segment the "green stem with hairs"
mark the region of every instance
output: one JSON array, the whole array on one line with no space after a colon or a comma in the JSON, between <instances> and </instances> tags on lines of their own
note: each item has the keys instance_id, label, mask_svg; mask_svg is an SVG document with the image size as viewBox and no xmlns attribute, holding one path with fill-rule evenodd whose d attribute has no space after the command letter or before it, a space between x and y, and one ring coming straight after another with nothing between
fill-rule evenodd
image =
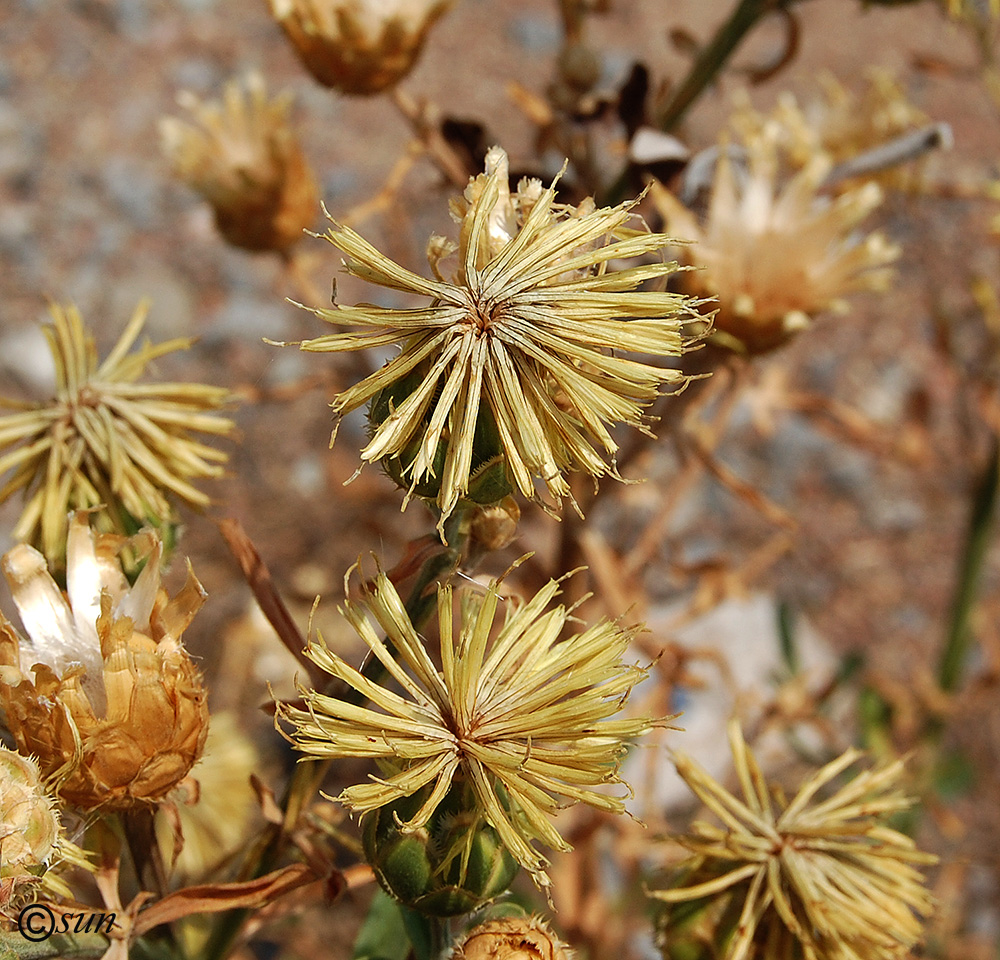
<instances>
[{"instance_id":1,"label":"green stem with hairs","mask_svg":"<svg viewBox=\"0 0 1000 960\"><path fill-rule=\"evenodd\" d=\"M108 937L95 933L69 934L56 934L40 942L34 942L26 939L18 932L0 933L0 960L48 960L48 958L67 958L67 960L94 960L103 956L109 945Z\"/></svg>"}]
</instances>

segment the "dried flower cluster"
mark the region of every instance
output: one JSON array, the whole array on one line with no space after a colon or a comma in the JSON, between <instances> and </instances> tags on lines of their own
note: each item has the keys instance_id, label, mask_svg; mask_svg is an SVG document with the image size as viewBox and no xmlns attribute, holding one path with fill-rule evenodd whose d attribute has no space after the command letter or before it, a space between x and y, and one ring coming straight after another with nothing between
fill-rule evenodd
<instances>
[{"instance_id":1,"label":"dried flower cluster","mask_svg":"<svg viewBox=\"0 0 1000 960\"><path fill-rule=\"evenodd\" d=\"M401 828L412 833L425 826L459 777L471 786L479 810L507 848L542 887L549 884L542 855L531 845L535 839L556 850L570 849L548 818L559 806L558 796L614 813L624 812L623 799L595 788L622 783L617 772L628 742L649 730L653 724L645 718L612 718L647 670L621 662L633 634L608 620L561 640L571 612L561 606L545 610L560 591L554 580L523 606L507 599L508 613L497 631L494 622L501 599L497 580L483 593L462 591L457 632L452 587L440 586L437 597L441 669L436 668L389 578L380 570L373 583L364 584L364 604L388 639L382 640L361 605L346 600L343 613L403 693L375 684L322 645L311 644L307 654L317 664L364 696L373 706L365 707L311 690L302 691L307 707L280 706L279 717L291 723L296 747L310 758L377 757L396 765L396 772L344 790L339 799L356 812L373 811L433 784L426 799Z\"/></svg>"},{"instance_id":2,"label":"dried flower cluster","mask_svg":"<svg viewBox=\"0 0 1000 960\"><path fill-rule=\"evenodd\" d=\"M452 210L461 227L458 245L433 237L428 252L435 279L426 279L392 262L352 230L335 222L326 239L347 255L346 270L369 282L432 299L431 306L402 310L364 304L314 312L332 324L357 328L303 342L303 350L333 352L400 345L401 352L375 373L337 396L332 405L337 419L367 403L385 411L384 419L373 418L371 440L360 454L365 463L395 458L411 495L434 496L443 524L484 466L496 463L524 497L536 498L534 482L539 477L556 502L571 496L566 473L616 474L611 458L618 447L608 427L623 422L646 430L642 412L665 384L678 388L687 381L677 369L619 356L618 351L676 359L687 346L682 330L693 304L682 295L635 288L673 273L677 264L657 262L610 271L611 262L660 253L667 237L627 227L635 202L597 209L592 202L573 207L557 204L555 187L526 180L511 194L506 153L494 147L487 156L486 173L475 178ZM457 253L457 275L447 281L439 270L443 258ZM510 490L502 486L491 498L497 502Z\"/></svg>"},{"instance_id":3,"label":"dried flower cluster","mask_svg":"<svg viewBox=\"0 0 1000 960\"><path fill-rule=\"evenodd\" d=\"M35 544L56 567L60 566L66 544L68 511L102 506L104 524L126 535L146 522L166 527L174 516L169 494L195 506L206 506L210 499L190 481L220 475L228 455L191 438L192 431L224 436L234 430L231 420L209 413L225 404L229 392L222 388L186 383L138 383L151 362L162 355L191 346L189 339L175 339L156 345L145 343L136 351L129 353L141 331L150 305L141 302L108 357L98 365L95 345L75 307L51 306L52 325L44 328L56 367L56 394L50 401L31 403L0 399L0 404L20 411L0 418L0 472L12 474L0 490L0 502L23 490L27 501L14 532L15 538Z\"/></svg>"},{"instance_id":4,"label":"dried flower cluster","mask_svg":"<svg viewBox=\"0 0 1000 960\"><path fill-rule=\"evenodd\" d=\"M881 189L872 181L832 198L820 194L821 185L830 168L830 159L820 155L782 184L776 147L763 138L747 143L746 169L738 171L727 150L722 150L715 171L708 208L703 221L661 185L653 184L652 195L671 235L696 242L682 249L686 261L700 268L682 275L685 289L696 296L719 298L715 326L751 354L773 349L810 324L818 312L844 310L844 296L854 291L886 289L891 276L890 265L899 253L880 233L859 234L859 225L882 201Z\"/></svg>"},{"instance_id":5,"label":"dried flower cluster","mask_svg":"<svg viewBox=\"0 0 1000 960\"><path fill-rule=\"evenodd\" d=\"M792 93L782 94L775 109L766 115L756 111L745 96L739 100L729 122L739 142L747 144L762 140L772 143L777 150L781 162L796 170L806 168L820 155L835 165L844 163L893 139L929 123L929 117L910 102L896 77L886 69L874 69L867 72L865 88L860 96L854 94L827 71L817 76L822 95L801 106ZM885 187L904 186L913 181L911 171L898 167L891 167L873 177ZM834 187L839 190L859 186L858 181L847 179Z\"/></svg>"},{"instance_id":6,"label":"dried flower cluster","mask_svg":"<svg viewBox=\"0 0 1000 960\"><path fill-rule=\"evenodd\" d=\"M211 204L219 231L230 244L254 251L286 252L314 221L319 198L317 183L287 118L291 100L288 93L269 100L262 76L253 73L246 79L246 95L235 81L226 86L222 102L203 102L185 90L178 100L193 116L194 123L164 117L160 122L162 149L172 163L176 175L199 193Z\"/></svg>"},{"instance_id":7,"label":"dried flower cluster","mask_svg":"<svg viewBox=\"0 0 1000 960\"><path fill-rule=\"evenodd\" d=\"M681 926L691 920L691 909L682 912L676 905L708 904L712 919L705 940L725 950L725 960L794 960L895 960L904 956L921 937L921 917L930 914L932 900L915 865L932 863L937 859L916 849L912 840L885 824L886 818L913 805L899 787L903 762L861 772L825 799L817 799L819 792L858 761L862 754L852 748L808 779L789 802L766 782L735 721L730 726L730 741L743 799L735 797L684 754L676 756L676 768L690 788L723 825L695 822L691 834L678 839L694 853L674 887L652 891L650 895L673 906L662 917L661 942L666 957L680 956Z\"/></svg>"},{"instance_id":8,"label":"dried flower cluster","mask_svg":"<svg viewBox=\"0 0 1000 960\"><path fill-rule=\"evenodd\" d=\"M45 558L29 545L21 544L4 555L2 567L29 638L20 638L6 619L0 614L0 703L20 752L37 757L45 776L54 781L63 800L82 809L124 809L159 802L188 772L204 748L208 718L206 692L194 665L179 639L206 597L191 571L183 588L172 600L160 584L161 541L150 532L133 539L144 541L147 562L134 585L129 587L117 556L126 544L124 537L93 533L86 514L79 511L70 524L67 557L68 597L63 595L47 571Z\"/></svg>"},{"instance_id":9,"label":"dried flower cluster","mask_svg":"<svg viewBox=\"0 0 1000 960\"><path fill-rule=\"evenodd\" d=\"M319 83L348 94L374 94L394 85L411 70L435 21L450 7L453 0L269 0L272 13L287 35L304 65Z\"/></svg>"}]
</instances>

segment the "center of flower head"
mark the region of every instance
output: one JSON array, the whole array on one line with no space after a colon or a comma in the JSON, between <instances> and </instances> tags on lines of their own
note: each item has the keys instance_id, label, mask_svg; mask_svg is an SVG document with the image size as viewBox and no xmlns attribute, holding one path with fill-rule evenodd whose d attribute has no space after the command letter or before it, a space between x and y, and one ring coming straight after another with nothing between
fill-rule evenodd
<instances>
[{"instance_id":1,"label":"center of flower head","mask_svg":"<svg viewBox=\"0 0 1000 960\"><path fill-rule=\"evenodd\" d=\"M474 298L470 306L466 321L480 335L488 334L493 326L501 321L503 314L503 307L492 299L481 301Z\"/></svg>"}]
</instances>

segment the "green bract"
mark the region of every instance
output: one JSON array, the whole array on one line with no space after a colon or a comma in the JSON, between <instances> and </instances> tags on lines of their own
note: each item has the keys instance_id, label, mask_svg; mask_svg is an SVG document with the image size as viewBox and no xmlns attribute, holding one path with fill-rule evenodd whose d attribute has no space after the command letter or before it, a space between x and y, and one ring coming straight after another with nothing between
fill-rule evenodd
<instances>
[{"instance_id":1,"label":"green bract","mask_svg":"<svg viewBox=\"0 0 1000 960\"><path fill-rule=\"evenodd\" d=\"M405 833L399 824L410 819L427 799L430 787L365 815L363 823L363 838L365 854L383 888L398 901L421 912L437 916L464 915L502 894L509 886L518 871L518 864L502 844L497 834L476 811L475 800L466 784L458 781L426 826Z\"/></svg>"}]
</instances>

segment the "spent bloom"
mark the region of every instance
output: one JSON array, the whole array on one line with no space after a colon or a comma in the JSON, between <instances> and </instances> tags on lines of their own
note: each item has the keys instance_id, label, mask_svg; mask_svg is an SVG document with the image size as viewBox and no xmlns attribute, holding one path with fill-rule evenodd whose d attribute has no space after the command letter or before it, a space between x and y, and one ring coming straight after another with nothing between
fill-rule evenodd
<instances>
[{"instance_id":1,"label":"spent bloom","mask_svg":"<svg viewBox=\"0 0 1000 960\"><path fill-rule=\"evenodd\" d=\"M890 264L899 253L880 233L862 234L858 226L882 201L882 191L871 181L831 198L818 191L830 168L830 159L820 155L782 184L775 144L760 139L747 143L746 170L738 170L727 149L720 150L707 210L702 220L657 182L652 186L652 197L666 223L666 229L676 237L696 242L683 248L687 262L700 268L683 274L684 285L691 294L718 298L715 328L738 342L737 346L751 353L773 350L810 325L816 313L845 310L844 296L858 290L885 290L891 278Z\"/></svg>"},{"instance_id":2,"label":"spent bloom","mask_svg":"<svg viewBox=\"0 0 1000 960\"><path fill-rule=\"evenodd\" d=\"M78 512L70 522L67 552L67 595L63 594L47 571L45 558L32 547L20 543L5 555L1 565L28 637L22 639L0 614L0 702L18 749L37 758L44 775L57 783L60 797L81 809L127 809L160 801L186 775L203 750L208 724L206 693L195 667L179 638L205 600L205 592L191 571L179 594L170 599L160 583L161 540L152 531L131 539L92 531L85 512ZM146 563L132 587L123 573L119 554L128 545L145 554Z\"/></svg>"},{"instance_id":3,"label":"spent bloom","mask_svg":"<svg viewBox=\"0 0 1000 960\"><path fill-rule=\"evenodd\" d=\"M364 607L347 599L342 612L402 693L368 679L322 645L311 644L307 654L317 664L369 700L370 707L305 689L305 710L282 704L277 714L294 726L292 737L298 749L310 758L373 757L384 762L384 776L344 789L338 799L354 811L367 814L428 787L424 800L400 828L414 834L427 824L457 781L471 788L476 807L513 857L545 888L549 883L544 858L532 844L536 840L553 849L570 849L549 819L564 801L586 803L610 813L624 813L624 799L603 791L605 785L623 784L617 773L628 742L649 730L654 723L644 718L615 718L630 690L648 673L643 667L622 663L633 632L607 620L561 640L571 612L562 606L547 609L560 590L553 580L525 604L501 600L497 580L483 592L464 590L456 611L451 586L440 586L437 598L441 669L436 667L389 578L380 570L374 582L363 585ZM509 605L502 624L495 623L500 602ZM365 612L365 606L387 637L384 641Z\"/></svg>"},{"instance_id":4,"label":"spent bloom","mask_svg":"<svg viewBox=\"0 0 1000 960\"><path fill-rule=\"evenodd\" d=\"M285 252L300 239L315 218L319 198L317 183L287 117L291 100L289 93L269 99L262 76L253 72L246 80L246 94L235 80L226 85L222 101L203 102L186 90L178 99L193 117L193 123L170 117L160 119L161 146L178 176L204 197L212 207L218 229L229 243L248 250Z\"/></svg>"},{"instance_id":5,"label":"spent bloom","mask_svg":"<svg viewBox=\"0 0 1000 960\"><path fill-rule=\"evenodd\" d=\"M544 189L538 180L522 180L516 193L509 190L507 155L494 146L486 157L486 172L472 179L463 197L451 205L460 226L458 244L433 236L427 251L435 279L427 279L392 262L352 230L335 222L325 238L346 254L347 271L369 282L432 299L430 306L396 310L367 304L315 311L322 319L351 329L304 342L303 350L335 352L400 345L400 352L375 373L338 395L332 405L337 419L370 401L371 440L361 453L363 462L384 461L414 494L435 499L443 522L463 497L495 503L515 487L526 497L535 498L534 481L539 477L556 502L570 496L567 472L617 476L612 460L617 446L608 429L620 421L646 430L642 412L666 383L678 388L686 382L679 370L619 355L619 351L674 359L686 348L682 327L689 317L693 302L675 293L635 290L641 283L669 276L678 265L661 261L609 271L610 262L660 253L667 237L628 227L635 201L612 208L596 208L591 200L573 208L555 202L555 184ZM498 468L502 480L487 495L474 488L486 468ZM439 270L443 259L457 253L455 278L447 280Z\"/></svg>"},{"instance_id":6,"label":"spent bloom","mask_svg":"<svg viewBox=\"0 0 1000 960\"><path fill-rule=\"evenodd\" d=\"M227 401L228 390L200 384L138 382L151 362L165 354L189 347L192 340L179 338L155 345L145 342L137 351L129 352L142 330L149 307L148 300L140 303L118 341L104 361L99 364L94 341L75 306L51 306L52 324L43 329L55 362L56 395L38 404L0 398L0 406L14 407L16 412L0 417L0 475L11 472L0 492L0 502L23 490L26 502L13 535L33 543L57 566L65 553L68 511L103 506L102 520L121 533L131 533L145 521L164 526L174 517L169 495L201 508L210 499L190 481L220 475L227 455L190 437L192 432L225 435L235 428L231 421L212 413Z\"/></svg>"},{"instance_id":7,"label":"spent bloom","mask_svg":"<svg viewBox=\"0 0 1000 960\"><path fill-rule=\"evenodd\" d=\"M394 85L412 69L433 24L451 5L454 0L269 0L272 13L292 43L303 64L319 83L348 94L364 95L377 93Z\"/></svg>"},{"instance_id":8,"label":"spent bloom","mask_svg":"<svg viewBox=\"0 0 1000 960\"><path fill-rule=\"evenodd\" d=\"M894 960L905 956L921 937L921 917L930 914L932 900L915 865L932 863L937 859L916 849L911 839L886 825L887 818L913 804L900 790L902 761L856 773L848 782L823 799L817 795L863 756L852 748L808 778L790 801L766 781L735 720L730 726L729 737L743 799L734 796L685 755L675 757L676 768L690 788L723 825L695 821L690 834L677 839L693 853L670 889L650 891L650 895L670 905L660 920L664 957L684 955L683 942L700 905L716 918L709 939L726 945L724 960L755 958L774 960Z\"/></svg>"}]
</instances>

